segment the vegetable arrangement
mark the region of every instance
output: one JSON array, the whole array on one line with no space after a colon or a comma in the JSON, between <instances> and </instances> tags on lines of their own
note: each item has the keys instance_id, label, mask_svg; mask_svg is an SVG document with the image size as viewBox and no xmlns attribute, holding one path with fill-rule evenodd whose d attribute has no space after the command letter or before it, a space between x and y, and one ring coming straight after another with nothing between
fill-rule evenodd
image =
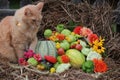
<instances>
[{"instance_id":1,"label":"vegetable arrangement","mask_svg":"<svg viewBox=\"0 0 120 80\"><path fill-rule=\"evenodd\" d=\"M35 67L39 70L45 71L43 70L49 70L50 73L61 73L68 69L72 67L77 69L81 69L85 72L88 73L92 73L101 72L99 73L105 72L108 70L107 65L104 61L102 56L105 52L104 42L105 40L100 36L99 38L98 35L93 33L90 29L82 26L76 26L73 31L68 30L70 29L65 29L65 26L62 24L58 24L56 28L56 31L52 31L51 29L46 29L44 32L44 36L46 39L46 41L39 41L36 47L36 52L31 51L33 50L28 50L28 51L24 53L24 58L20 58L19 61L20 64L24 66L29 64Z\"/></svg>"}]
</instances>

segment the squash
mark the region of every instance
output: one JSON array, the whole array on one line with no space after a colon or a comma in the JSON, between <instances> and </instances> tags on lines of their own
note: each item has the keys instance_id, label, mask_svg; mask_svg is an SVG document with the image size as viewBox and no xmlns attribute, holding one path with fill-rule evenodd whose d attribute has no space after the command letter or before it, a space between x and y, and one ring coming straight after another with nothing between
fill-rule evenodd
<instances>
[{"instance_id":1,"label":"squash","mask_svg":"<svg viewBox=\"0 0 120 80\"><path fill-rule=\"evenodd\" d=\"M48 55L53 56L56 58L57 54L57 51L55 46L55 42L51 41L38 41L38 42L35 49L35 53L37 53L41 55L42 59L44 59L44 56Z\"/></svg>"},{"instance_id":2,"label":"squash","mask_svg":"<svg viewBox=\"0 0 120 80\"><path fill-rule=\"evenodd\" d=\"M100 54L95 51L90 51L88 55L87 56L86 60L91 60L98 59L102 59L102 58L101 54Z\"/></svg>"},{"instance_id":3,"label":"squash","mask_svg":"<svg viewBox=\"0 0 120 80\"><path fill-rule=\"evenodd\" d=\"M67 70L71 67L71 64L69 63L63 63L59 65L58 66L56 69L56 73L61 73Z\"/></svg>"},{"instance_id":4,"label":"squash","mask_svg":"<svg viewBox=\"0 0 120 80\"><path fill-rule=\"evenodd\" d=\"M73 66L75 68L80 68L85 61L85 56L79 51L75 49L70 49L66 51L66 55L70 58L70 62L71 66Z\"/></svg>"}]
</instances>

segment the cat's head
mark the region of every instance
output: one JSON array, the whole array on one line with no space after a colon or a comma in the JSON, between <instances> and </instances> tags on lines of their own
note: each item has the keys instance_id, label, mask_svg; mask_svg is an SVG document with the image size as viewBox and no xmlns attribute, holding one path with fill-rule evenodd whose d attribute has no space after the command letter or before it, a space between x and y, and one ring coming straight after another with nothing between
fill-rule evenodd
<instances>
[{"instance_id":1,"label":"cat's head","mask_svg":"<svg viewBox=\"0 0 120 80\"><path fill-rule=\"evenodd\" d=\"M42 16L41 14L44 3L42 2L41 2L36 5L28 5L16 11L15 16L15 20L16 18L17 23L27 25L24 27L30 27L34 28L39 27L41 22Z\"/></svg>"}]
</instances>

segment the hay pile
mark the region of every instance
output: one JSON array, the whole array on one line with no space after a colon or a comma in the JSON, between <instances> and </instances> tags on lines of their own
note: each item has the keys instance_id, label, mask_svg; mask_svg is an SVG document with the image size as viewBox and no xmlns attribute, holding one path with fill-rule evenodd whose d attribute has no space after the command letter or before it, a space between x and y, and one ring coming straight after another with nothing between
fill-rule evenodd
<instances>
[{"instance_id":1,"label":"hay pile","mask_svg":"<svg viewBox=\"0 0 120 80\"><path fill-rule=\"evenodd\" d=\"M86 1L82 3L77 4L73 4L70 0L46 0L45 3L45 5L43 11L43 18L40 30L38 34L38 38L41 40L43 40L43 33L45 29L50 28L54 30L56 25L60 23L66 24L67 25L72 21L75 23L91 28L93 31L99 35L103 36L106 40L106 45L105 43L106 49L106 55L107 53L105 60L108 65L109 69L108 71L100 76L96 79L96 78L88 74L83 72L80 70L73 69L73 68L65 72L66 73L51 75L46 74L44 75L42 74L38 71L28 67L24 67L20 68L21 67L14 68L7 65L0 64L0 80L25 80L23 79L28 80L120 80L120 68L117 66L120 66L120 44L120 34L118 33L113 33L112 30L111 25L114 21L114 17L115 18L113 14L114 11L111 6L107 3L105 3L101 5L93 4L95 5L88 4L90 3ZM67 28L70 28L72 26L67 26ZM74 27L73 25L72 27Z\"/></svg>"},{"instance_id":2,"label":"hay pile","mask_svg":"<svg viewBox=\"0 0 120 80\"><path fill-rule=\"evenodd\" d=\"M48 1L46 0L46 3L43 10L43 16L42 27L39 32L38 35L39 39L42 39L43 33L46 28L50 28L54 30L56 25L60 23L66 24L66 25L70 23L72 21L78 24L91 28L93 32L99 35L100 35L105 38L106 42L105 46L106 46L107 55L115 59L119 62L120 60L120 43L120 33L114 33L112 29L112 24L114 24L117 17L117 16L113 14L118 13L120 14L118 10L118 12L115 12L117 11L112 9L112 5L111 7L107 2L100 3L102 4L97 4L91 5L89 2L85 1L81 3L77 4L73 4L71 1L67 0L52 0ZM67 28L68 28L72 27L68 25Z\"/></svg>"}]
</instances>

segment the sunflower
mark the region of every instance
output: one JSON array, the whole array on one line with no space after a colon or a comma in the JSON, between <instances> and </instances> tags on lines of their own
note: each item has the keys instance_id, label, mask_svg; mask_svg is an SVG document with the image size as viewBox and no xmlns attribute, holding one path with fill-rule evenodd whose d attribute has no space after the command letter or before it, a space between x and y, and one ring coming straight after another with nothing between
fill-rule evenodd
<instances>
[{"instance_id":1,"label":"sunflower","mask_svg":"<svg viewBox=\"0 0 120 80\"><path fill-rule=\"evenodd\" d=\"M99 53L104 53L105 52L105 48L102 46L98 44L97 45L93 45L93 50Z\"/></svg>"},{"instance_id":2,"label":"sunflower","mask_svg":"<svg viewBox=\"0 0 120 80\"><path fill-rule=\"evenodd\" d=\"M99 40L95 40L93 43L92 48L93 50L99 53L104 53L105 51L105 47L103 47L104 39L102 39L101 36Z\"/></svg>"},{"instance_id":3,"label":"sunflower","mask_svg":"<svg viewBox=\"0 0 120 80\"><path fill-rule=\"evenodd\" d=\"M99 40L103 45L105 40L106 39L101 39L103 38L100 36Z\"/></svg>"}]
</instances>

